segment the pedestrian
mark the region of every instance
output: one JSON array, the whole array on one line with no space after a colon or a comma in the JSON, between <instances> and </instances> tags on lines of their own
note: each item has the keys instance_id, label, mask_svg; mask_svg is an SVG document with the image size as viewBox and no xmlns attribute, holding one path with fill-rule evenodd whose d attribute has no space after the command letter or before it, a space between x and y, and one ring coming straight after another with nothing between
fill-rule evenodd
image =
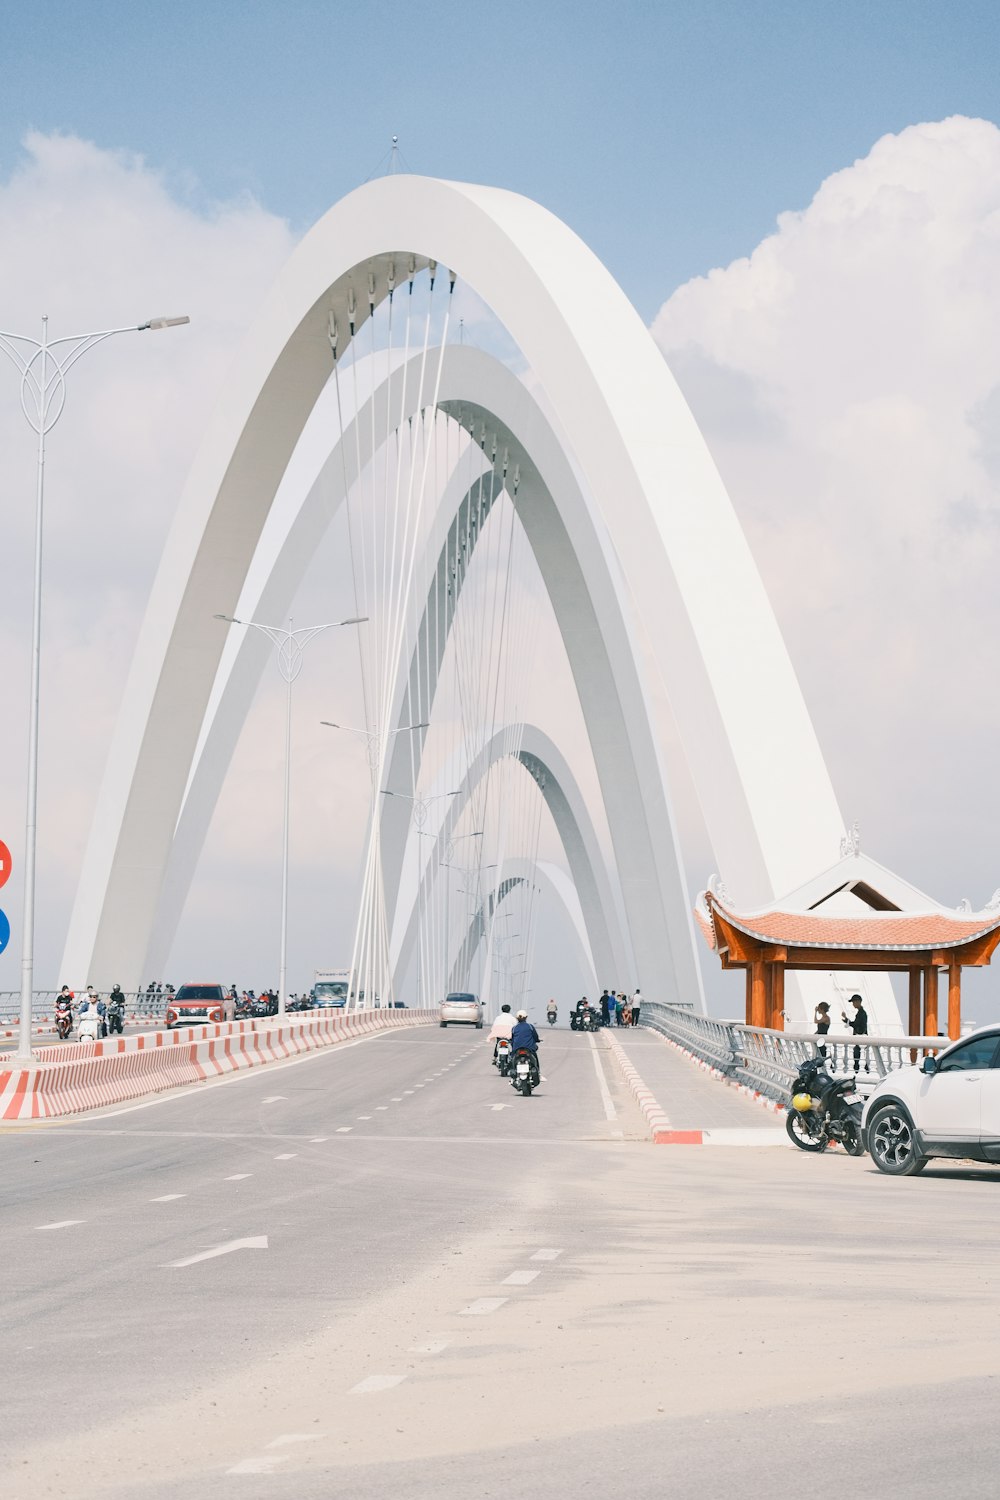
<instances>
[{"instance_id":1,"label":"pedestrian","mask_svg":"<svg viewBox=\"0 0 1000 1500\"><path fill-rule=\"evenodd\" d=\"M224 1021L231 1022L235 1020L236 993L236 988L233 984L229 989L225 997L223 1007Z\"/></svg>"},{"instance_id":2,"label":"pedestrian","mask_svg":"<svg viewBox=\"0 0 1000 1500\"><path fill-rule=\"evenodd\" d=\"M620 992L615 995L615 1003L616 1025L621 1027L624 1023L623 1019L624 1005L624 995Z\"/></svg>"},{"instance_id":3,"label":"pedestrian","mask_svg":"<svg viewBox=\"0 0 1000 1500\"><path fill-rule=\"evenodd\" d=\"M639 987L637 987L632 999L631 1005L632 1025L637 1027L639 1020L639 1016L641 1005L641 993Z\"/></svg>"},{"instance_id":4,"label":"pedestrian","mask_svg":"<svg viewBox=\"0 0 1000 1500\"><path fill-rule=\"evenodd\" d=\"M829 1031L831 1022L829 1012L830 1008L828 1002L820 1002L816 1007L814 1014L814 1020L816 1024L816 1035L826 1036ZM825 1058L828 1054L825 1046L820 1044L818 1049L819 1055Z\"/></svg>"},{"instance_id":5,"label":"pedestrian","mask_svg":"<svg viewBox=\"0 0 1000 1500\"><path fill-rule=\"evenodd\" d=\"M606 987L602 994L600 1002L602 1026L607 1027L610 1022L610 997Z\"/></svg>"},{"instance_id":6,"label":"pedestrian","mask_svg":"<svg viewBox=\"0 0 1000 1500\"><path fill-rule=\"evenodd\" d=\"M623 998L624 1001L622 1013L622 1024L627 1027L631 1026L632 1022L632 1017L631 1004L626 994Z\"/></svg>"},{"instance_id":7,"label":"pedestrian","mask_svg":"<svg viewBox=\"0 0 1000 1500\"><path fill-rule=\"evenodd\" d=\"M868 1017L863 1005L861 994L853 994L849 1003L855 1008L851 1017L842 1012L842 1020L848 1025L855 1036L868 1036ZM861 1045L855 1045L853 1049L853 1061L855 1074L859 1071L861 1055ZM869 1071L866 1050L865 1072Z\"/></svg>"}]
</instances>

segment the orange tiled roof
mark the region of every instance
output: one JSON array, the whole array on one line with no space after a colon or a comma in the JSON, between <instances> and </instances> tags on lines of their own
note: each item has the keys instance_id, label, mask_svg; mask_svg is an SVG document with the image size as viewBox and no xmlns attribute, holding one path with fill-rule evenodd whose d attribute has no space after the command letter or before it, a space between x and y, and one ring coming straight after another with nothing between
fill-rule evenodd
<instances>
[{"instance_id":1,"label":"orange tiled roof","mask_svg":"<svg viewBox=\"0 0 1000 1500\"><path fill-rule=\"evenodd\" d=\"M705 899L710 913L719 912L726 922L751 937L785 946L818 947L844 949L882 949L927 950L955 947L996 930L1000 925L1000 912L952 916L946 913L920 913L882 912L853 916L776 911L739 915L734 914L706 893ZM699 924L713 948L718 946L717 934L713 931L710 938L704 917L699 916Z\"/></svg>"}]
</instances>

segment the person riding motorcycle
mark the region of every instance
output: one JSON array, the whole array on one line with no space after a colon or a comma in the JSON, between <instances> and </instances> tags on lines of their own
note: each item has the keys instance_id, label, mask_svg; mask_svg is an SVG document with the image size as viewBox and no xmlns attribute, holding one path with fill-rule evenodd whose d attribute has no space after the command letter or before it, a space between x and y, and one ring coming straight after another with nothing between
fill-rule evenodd
<instances>
[{"instance_id":1,"label":"person riding motorcycle","mask_svg":"<svg viewBox=\"0 0 1000 1500\"><path fill-rule=\"evenodd\" d=\"M525 1050L530 1054L536 1083L539 1079L540 1071L539 1067L538 1050L540 1043L540 1037L535 1027L527 1020L527 1012L519 1009L512 1033L512 1044L515 1058L519 1050Z\"/></svg>"},{"instance_id":2,"label":"person riding motorcycle","mask_svg":"<svg viewBox=\"0 0 1000 1500\"><path fill-rule=\"evenodd\" d=\"M554 999L550 999L547 1008L547 1018L554 1019L557 1015L557 1004Z\"/></svg>"},{"instance_id":3,"label":"person riding motorcycle","mask_svg":"<svg viewBox=\"0 0 1000 1500\"><path fill-rule=\"evenodd\" d=\"M55 1002L55 1020L57 1031L61 1037L68 1036L72 1028L73 1021L72 1012L74 994L64 985Z\"/></svg>"},{"instance_id":4,"label":"person riding motorcycle","mask_svg":"<svg viewBox=\"0 0 1000 1500\"><path fill-rule=\"evenodd\" d=\"M493 1023L488 1039L494 1041L494 1061L497 1056L497 1043L502 1038L510 1041L514 1027L515 1019L511 1012L510 1004L504 1003Z\"/></svg>"},{"instance_id":5,"label":"person riding motorcycle","mask_svg":"<svg viewBox=\"0 0 1000 1500\"><path fill-rule=\"evenodd\" d=\"M107 1016L109 1020L113 1017L124 1025L125 997L118 983L116 983L109 996L107 1003Z\"/></svg>"}]
</instances>

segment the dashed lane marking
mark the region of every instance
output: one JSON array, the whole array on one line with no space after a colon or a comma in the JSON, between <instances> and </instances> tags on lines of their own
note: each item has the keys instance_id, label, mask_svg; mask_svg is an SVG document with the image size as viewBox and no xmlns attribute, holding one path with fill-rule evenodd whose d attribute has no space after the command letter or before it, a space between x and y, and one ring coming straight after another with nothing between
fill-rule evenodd
<instances>
[{"instance_id":1,"label":"dashed lane marking","mask_svg":"<svg viewBox=\"0 0 1000 1500\"><path fill-rule=\"evenodd\" d=\"M244 1180L253 1174L247 1173L239 1173L228 1176L223 1180L230 1181L235 1181Z\"/></svg>"},{"instance_id":2,"label":"dashed lane marking","mask_svg":"<svg viewBox=\"0 0 1000 1500\"><path fill-rule=\"evenodd\" d=\"M273 1160L280 1161L284 1161L292 1159L298 1154L296 1153L283 1153L275 1156Z\"/></svg>"},{"instance_id":3,"label":"dashed lane marking","mask_svg":"<svg viewBox=\"0 0 1000 1500\"><path fill-rule=\"evenodd\" d=\"M314 1138L310 1138L310 1143L316 1144L325 1142L330 1138L326 1137L316 1137Z\"/></svg>"},{"instance_id":4,"label":"dashed lane marking","mask_svg":"<svg viewBox=\"0 0 1000 1500\"><path fill-rule=\"evenodd\" d=\"M288 1096L269 1096L261 1101L263 1105L269 1105L277 1102L286 1101Z\"/></svg>"},{"instance_id":5,"label":"dashed lane marking","mask_svg":"<svg viewBox=\"0 0 1000 1500\"><path fill-rule=\"evenodd\" d=\"M404 1090L404 1096L408 1095L412 1095L414 1091L413 1089Z\"/></svg>"},{"instance_id":6,"label":"dashed lane marking","mask_svg":"<svg viewBox=\"0 0 1000 1500\"><path fill-rule=\"evenodd\" d=\"M402 1102L402 1096L394 1096L391 1100L391 1102Z\"/></svg>"},{"instance_id":7,"label":"dashed lane marking","mask_svg":"<svg viewBox=\"0 0 1000 1500\"><path fill-rule=\"evenodd\" d=\"M392 1388L403 1382L407 1378L405 1374L398 1374L394 1375L371 1375L350 1388L348 1394L368 1394L378 1392Z\"/></svg>"},{"instance_id":8,"label":"dashed lane marking","mask_svg":"<svg viewBox=\"0 0 1000 1500\"><path fill-rule=\"evenodd\" d=\"M35 1227L40 1230L54 1230L77 1225L87 1222L82 1220L67 1220L65 1221L57 1221L39 1226Z\"/></svg>"},{"instance_id":9,"label":"dashed lane marking","mask_svg":"<svg viewBox=\"0 0 1000 1500\"><path fill-rule=\"evenodd\" d=\"M540 1248L531 1255L530 1259L533 1261L543 1261L550 1262L555 1260L563 1253L562 1249L554 1248Z\"/></svg>"},{"instance_id":10,"label":"dashed lane marking","mask_svg":"<svg viewBox=\"0 0 1000 1500\"><path fill-rule=\"evenodd\" d=\"M289 1454L265 1454L243 1460L226 1471L227 1475L266 1474L272 1472L288 1460Z\"/></svg>"},{"instance_id":11,"label":"dashed lane marking","mask_svg":"<svg viewBox=\"0 0 1000 1500\"><path fill-rule=\"evenodd\" d=\"M356 1117L360 1121L368 1121L372 1118L369 1114L368 1115Z\"/></svg>"},{"instance_id":12,"label":"dashed lane marking","mask_svg":"<svg viewBox=\"0 0 1000 1500\"><path fill-rule=\"evenodd\" d=\"M460 1311L459 1316L477 1316L489 1314L497 1310L509 1300L507 1297L482 1297L477 1299Z\"/></svg>"},{"instance_id":13,"label":"dashed lane marking","mask_svg":"<svg viewBox=\"0 0 1000 1500\"><path fill-rule=\"evenodd\" d=\"M437 1354L441 1352L448 1347L448 1340L433 1340L427 1342L414 1345L409 1347L406 1352L413 1354L429 1356Z\"/></svg>"},{"instance_id":14,"label":"dashed lane marking","mask_svg":"<svg viewBox=\"0 0 1000 1500\"><path fill-rule=\"evenodd\" d=\"M521 1269L514 1271L504 1278L502 1284L514 1286L525 1286L529 1284L541 1274L540 1270Z\"/></svg>"},{"instance_id":15,"label":"dashed lane marking","mask_svg":"<svg viewBox=\"0 0 1000 1500\"><path fill-rule=\"evenodd\" d=\"M338 1127L336 1133L350 1133L353 1129L353 1127Z\"/></svg>"},{"instance_id":16,"label":"dashed lane marking","mask_svg":"<svg viewBox=\"0 0 1000 1500\"><path fill-rule=\"evenodd\" d=\"M382 1112L388 1110L388 1106L376 1106L376 1112Z\"/></svg>"},{"instance_id":17,"label":"dashed lane marking","mask_svg":"<svg viewBox=\"0 0 1000 1500\"><path fill-rule=\"evenodd\" d=\"M174 1201L181 1199L187 1196L186 1194L167 1194L148 1200L154 1203L162 1203Z\"/></svg>"}]
</instances>

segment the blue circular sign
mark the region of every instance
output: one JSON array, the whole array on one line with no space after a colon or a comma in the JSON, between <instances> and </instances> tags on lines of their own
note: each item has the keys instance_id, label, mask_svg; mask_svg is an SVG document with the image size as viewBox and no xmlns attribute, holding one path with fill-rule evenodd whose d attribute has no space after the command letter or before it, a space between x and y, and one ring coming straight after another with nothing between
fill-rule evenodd
<instances>
[{"instance_id":1,"label":"blue circular sign","mask_svg":"<svg viewBox=\"0 0 1000 1500\"><path fill-rule=\"evenodd\" d=\"M0 954L4 951L10 939L10 925L9 920L4 912L0 909Z\"/></svg>"}]
</instances>

